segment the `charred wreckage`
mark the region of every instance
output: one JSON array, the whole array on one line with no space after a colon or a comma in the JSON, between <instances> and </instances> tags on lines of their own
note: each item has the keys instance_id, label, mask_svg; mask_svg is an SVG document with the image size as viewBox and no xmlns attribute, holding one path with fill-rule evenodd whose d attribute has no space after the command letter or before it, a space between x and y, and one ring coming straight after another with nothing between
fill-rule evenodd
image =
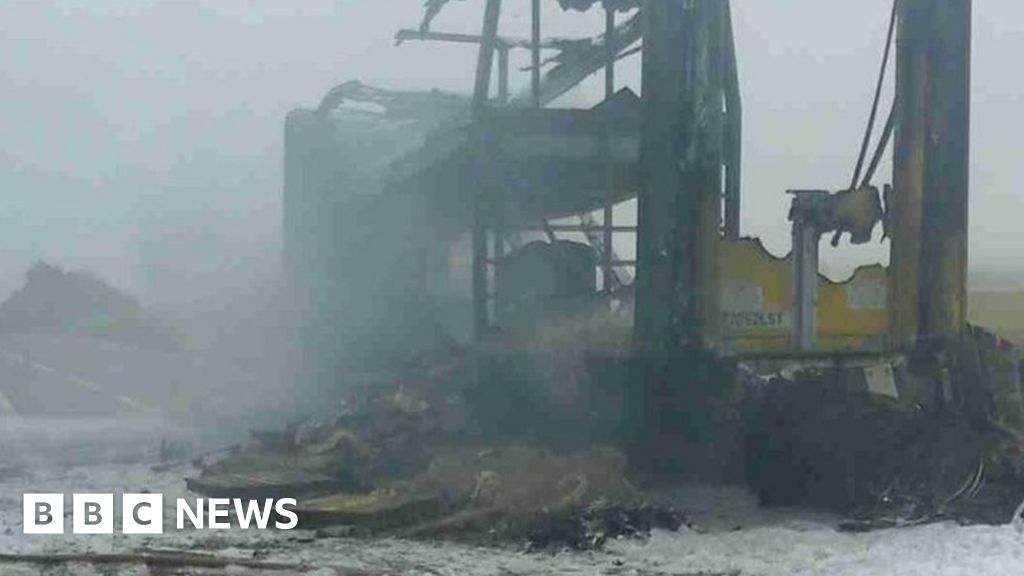
<instances>
[{"instance_id":1,"label":"charred wreckage","mask_svg":"<svg viewBox=\"0 0 1024 576\"><path fill-rule=\"evenodd\" d=\"M558 0L563 10L605 10L605 34L581 41L543 38L540 0L532 0L532 37L520 40L499 35L502 0L487 0L479 36L432 30L431 23L446 1L429 0L421 28L400 31L396 40L457 42L479 45L474 96L387 91L351 81L332 89L315 109L294 110L285 124L285 260L304 321L302 338L317 366L308 376L333 403L330 415L258 436L190 482L192 489L209 494L269 494L299 490L302 520L410 535L469 534L527 535L537 542L599 543L602 536L683 522L678 514L652 505L646 489L664 477L748 483L765 503L821 506L846 512L853 530L953 518L968 522L1006 522L1023 495L1024 404L1017 347L966 321L967 227L971 0L901 0L894 3L874 103L853 178L838 190L791 190L792 253L778 259L740 231L742 110L729 0ZM820 275L818 245L823 236L865 244L880 224L890 240L891 265L861 267L844 283ZM604 101L588 110L549 106L586 77L604 72ZM642 59L642 96L616 86L616 62L638 53ZM530 90L517 96L509 90L510 52L529 52ZM883 79L895 68L895 101L884 123L877 122ZM891 183L875 186L876 169L890 145L895 163ZM354 365L392 376L354 383Z\"/></svg>"}]
</instances>

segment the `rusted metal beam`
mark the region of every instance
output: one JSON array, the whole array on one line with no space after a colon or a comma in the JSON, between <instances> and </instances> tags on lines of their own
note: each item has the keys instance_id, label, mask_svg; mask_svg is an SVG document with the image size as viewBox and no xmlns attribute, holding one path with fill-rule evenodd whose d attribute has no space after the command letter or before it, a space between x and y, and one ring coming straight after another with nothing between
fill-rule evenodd
<instances>
[{"instance_id":1,"label":"rusted metal beam","mask_svg":"<svg viewBox=\"0 0 1024 576\"><path fill-rule=\"evenodd\" d=\"M487 102L492 74L493 57L497 42L497 32L501 9L501 0L487 0L484 17L483 28L477 62L475 77L473 99L473 120L479 125Z\"/></svg>"},{"instance_id":2,"label":"rusted metal beam","mask_svg":"<svg viewBox=\"0 0 1024 576\"><path fill-rule=\"evenodd\" d=\"M623 259L621 260L616 260L612 261L612 264L617 267L631 267L636 265L636 260ZM499 263L498 259L492 258L488 258L484 261L489 265L495 265ZM493 296L495 294L489 293Z\"/></svg>"},{"instance_id":3,"label":"rusted metal beam","mask_svg":"<svg viewBox=\"0 0 1024 576\"><path fill-rule=\"evenodd\" d=\"M922 274L923 320L920 331L927 337L960 336L966 324L966 295L968 232L971 18L972 0L946 0L942 2L932 2L936 22L937 38L941 39L939 53L933 53L935 88L933 98L929 144L930 148L923 211Z\"/></svg>"},{"instance_id":4,"label":"rusted metal beam","mask_svg":"<svg viewBox=\"0 0 1024 576\"><path fill-rule=\"evenodd\" d=\"M603 227L594 223L590 224L586 223L575 225L549 224L545 226L507 226L505 231L510 232L520 231L518 232L541 232L546 233L547 231L558 232L577 232L592 233L603 229ZM613 232L619 232L634 233L638 230L636 226L614 225L610 227Z\"/></svg>"},{"instance_id":5,"label":"rusted metal beam","mask_svg":"<svg viewBox=\"0 0 1024 576\"><path fill-rule=\"evenodd\" d=\"M541 58L540 54L541 44L541 11L540 0L532 0L531 13L531 101L535 107L542 107L540 92L541 78Z\"/></svg>"},{"instance_id":6,"label":"rusted metal beam","mask_svg":"<svg viewBox=\"0 0 1024 576\"><path fill-rule=\"evenodd\" d=\"M499 70L498 75L498 99L501 104L507 104L509 100L509 48L500 45L497 49Z\"/></svg>"},{"instance_id":7,"label":"rusted metal beam","mask_svg":"<svg viewBox=\"0 0 1024 576\"><path fill-rule=\"evenodd\" d=\"M726 0L698 0L696 4L698 11L697 60L695 64L695 80L698 97L694 113L697 138L694 144L698 159L694 170L698 175L697 192L701 209L698 221L696 307L695 313L699 318L700 333L699 344L707 348L718 348L721 327L718 255L723 226L723 196L725 192L723 176L726 116L724 110L725 74L724 24Z\"/></svg>"},{"instance_id":8,"label":"rusted metal beam","mask_svg":"<svg viewBox=\"0 0 1024 576\"><path fill-rule=\"evenodd\" d=\"M742 104L732 22L730 0L724 0L722 20L723 34L722 48L724 60L724 95L726 111L724 143L724 159L726 171L724 218L724 230L726 238L734 240L739 239L741 234L740 223L742 168Z\"/></svg>"},{"instance_id":9,"label":"rusted metal beam","mask_svg":"<svg viewBox=\"0 0 1024 576\"><path fill-rule=\"evenodd\" d=\"M889 298L891 346L904 348L948 340L962 334L966 320L966 287L969 172L971 0L900 0L899 7L895 124L894 185L889 215L892 244Z\"/></svg>"},{"instance_id":10,"label":"rusted metal beam","mask_svg":"<svg viewBox=\"0 0 1024 576\"><path fill-rule=\"evenodd\" d=\"M605 32L604 36L605 46L605 57L606 59L604 72L605 88L605 97L609 98L615 93L615 66L617 51L613 38L615 34L616 21L615 16L616 13L614 9L605 8Z\"/></svg>"},{"instance_id":11,"label":"rusted metal beam","mask_svg":"<svg viewBox=\"0 0 1024 576\"><path fill-rule=\"evenodd\" d=\"M485 215L485 206L489 189L488 183L489 165L489 138L486 122L486 109L501 9L501 0L487 0L484 17L482 37L477 64L472 107L473 133L477 152L474 159L475 177L465 185L475 186L472 235L472 266L474 333L478 339L489 330L487 257L487 241Z\"/></svg>"},{"instance_id":12,"label":"rusted metal beam","mask_svg":"<svg viewBox=\"0 0 1024 576\"><path fill-rule=\"evenodd\" d=\"M642 184L638 196L638 235L637 250L638 266L635 290L635 337L638 349L644 356L668 355L679 341L678 329L680 317L674 292L674 284L679 248L676 244L675 229L677 224L671 216L675 209L676 197L682 185L676 162L682 151L675 135L683 135L678 119L686 68L682 65L688 45L680 40L685 37L686 20L678 17L681 2L651 2L643 12L642 98L643 106L641 157ZM692 268L684 261L683 271Z\"/></svg>"},{"instance_id":13,"label":"rusted metal beam","mask_svg":"<svg viewBox=\"0 0 1024 576\"><path fill-rule=\"evenodd\" d=\"M643 180L639 196L638 262L635 311L637 343L642 355L669 356L684 348L715 347L718 335L719 317L717 278L717 250L721 227L723 98L722 37L723 0L665 0L644 5L643 108L641 163Z\"/></svg>"},{"instance_id":14,"label":"rusted metal beam","mask_svg":"<svg viewBox=\"0 0 1024 576\"><path fill-rule=\"evenodd\" d=\"M483 37L479 35L457 33L424 31L409 29L400 29L395 36L396 45L410 40L423 41L433 41L468 44L481 44ZM525 39L504 37L498 36L495 40L497 47L510 48L526 48L530 47L530 41Z\"/></svg>"},{"instance_id":15,"label":"rusted metal beam","mask_svg":"<svg viewBox=\"0 0 1024 576\"><path fill-rule=\"evenodd\" d=\"M605 184L607 188L607 197L603 210L602 251L601 255L603 260L603 287L605 291L610 293L621 288L622 283L611 263L615 259L613 241L613 213L615 192L614 183L615 179L611 148L614 137L614 122L607 122L602 147L605 169ZM615 62L616 50L611 39L615 31L615 10L605 7L605 50L606 60L604 77L605 81L605 101L611 100L615 91Z\"/></svg>"}]
</instances>

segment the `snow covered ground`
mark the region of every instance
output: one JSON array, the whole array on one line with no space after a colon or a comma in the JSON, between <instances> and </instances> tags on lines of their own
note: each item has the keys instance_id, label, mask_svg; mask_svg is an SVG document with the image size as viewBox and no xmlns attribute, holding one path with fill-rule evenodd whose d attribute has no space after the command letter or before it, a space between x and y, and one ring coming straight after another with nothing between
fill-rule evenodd
<instances>
[{"instance_id":1,"label":"snow covered ground","mask_svg":"<svg viewBox=\"0 0 1024 576\"><path fill-rule=\"evenodd\" d=\"M517 575L537 574L620 575L738 574L749 575L978 575L1024 574L1024 537L1010 526L965 528L944 524L860 534L839 533L832 517L793 511L757 509L750 495L736 490L693 487L667 496L691 512L695 527L675 533L657 532L646 542L619 540L600 552L544 554L527 554L515 549L482 548L446 543L414 542L385 539L326 538L309 531L177 531L172 528L157 536L28 536L21 533L21 499L23 492L104 492L143 491L162 492L169 508L175 497L186 495L183 477L195 472L185 465L157 472L152 469L161 438L180 438L184 433L167 423L151 421L4 421L0 421L0 554L122 553L144 550L192 550L234 559L246 559L297 565L302 569L270 573L349 574L361 569L376 574ZM48 568L0 562L0 574L168 574L138 566L97 567L79 563ZM185 573L206 574L243 574L249 571L235 566L223 570ZM173 522L173 508L165 512L165 523Z\"/></svg>"}]
</instances>

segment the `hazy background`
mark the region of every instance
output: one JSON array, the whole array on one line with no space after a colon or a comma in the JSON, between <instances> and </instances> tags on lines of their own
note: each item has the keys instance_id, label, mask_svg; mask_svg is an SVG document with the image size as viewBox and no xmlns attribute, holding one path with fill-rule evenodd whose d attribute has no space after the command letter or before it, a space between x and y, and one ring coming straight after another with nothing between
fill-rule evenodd
<instances>
[{"instance_id":1,"label":"hazy background","mask_svg":"<svg viewBox=\"0 0 1024 576\"><path fill-rule=\"evenodd\" d=\"M420 0L210 0L205 2L121 0L0 0L0 298L19 284L26 265L38 257L71 267L92 269L161 307L176 307L269 282L278 260L283 117L293 107L314 105L329 87L351 78L392 88L470 90L475 53L473 47L412 43L396 48L391 37L399 27L416 27L421 14ZM843 187L850 178L880 59L891 0L733 0L745 116L743 233L760 235L775 253L789 251L786 187ZM1016 55L1024 53L1023 4L1016 0L976 1L973 96L971 252L972 268L1024 270L1016 252L1024 237L1017 184L1024 176L1024 163L1018 160L1024 117L1020 109L1024 78L1016 70ZM597 33L602 25L600 13L562 15L553 0L544 1L547 31L567 36ZM435 29L477 32L483 0L453 3L435 23ZM527 35L528 0L506 0L503 34ZM835 272L886 254L877 246L840 255L826 251L826 266ZM561 104L592 104L602 88L597 76ZM619 79L639 91L639 58L620 64ZM512 81L522 89L529 75L517 72Z\"/></svg>"}]
</instances>

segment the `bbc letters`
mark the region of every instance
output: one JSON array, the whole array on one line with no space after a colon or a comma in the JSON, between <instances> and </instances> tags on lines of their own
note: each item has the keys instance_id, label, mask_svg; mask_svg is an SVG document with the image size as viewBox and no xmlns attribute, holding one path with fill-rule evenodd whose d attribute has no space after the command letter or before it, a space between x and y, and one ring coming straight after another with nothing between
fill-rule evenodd
<instances>
[{"instance_id":1,"label":"bbc letters","mask_svg":"<svg viewBox=\"0 0 1024 576\"><path fill-rule=\"evenodd\" d=\"M218 498L198 498L191 502L183 497L175 500L175 528L179 530L187 529L227 529L232 527L232 515L238 528L263 530L271 526L281 530L290 530L297 526L298 518L295 512L296 500L292 498L255 500ZM73 534L114 534L116 512L114 494L92 493L77 493L72 495L71 524ZM120 531L125 534L161 534L164 530L164 500L162 494L144 493L138 494L124 493L120 500ZM23 525L25 534L63 534L65 530L64 493L28 493L23 495Z\"/></svg>"}]
</instances>

